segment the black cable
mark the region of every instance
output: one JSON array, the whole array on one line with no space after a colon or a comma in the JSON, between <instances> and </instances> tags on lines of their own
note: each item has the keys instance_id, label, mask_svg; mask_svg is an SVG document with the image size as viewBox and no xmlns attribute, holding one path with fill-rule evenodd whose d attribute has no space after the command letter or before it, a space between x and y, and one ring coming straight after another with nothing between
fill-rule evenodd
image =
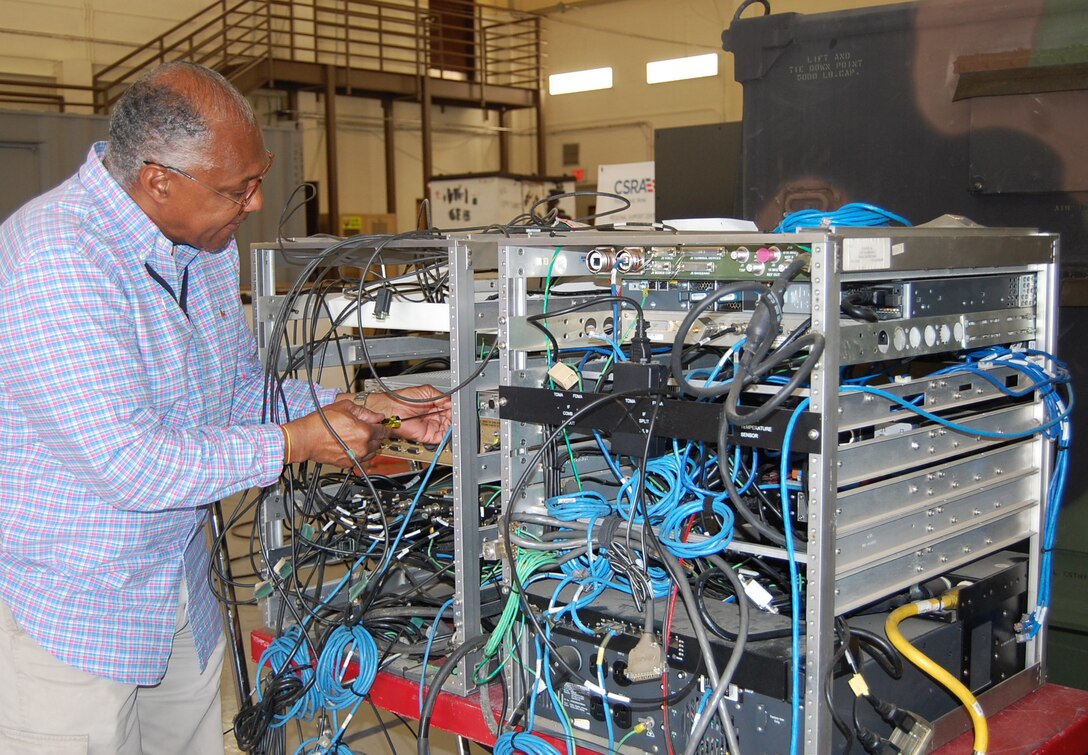
<instances>
[{"instance_id":1,"label":"black cable","mask_svg":"<svg viewBox=\"0 0 1088 755\"><path fill-rule=\"evenodd\" d=\"M707 580L720 571L716 566L702 572L696 580L695 585L696 604L701 618L709 631L721 639L731 642L736 641L738 635L721 626L712 616L706 606L705 591ZM748 632L749 641L759 641L782 638L790 636L790 630L788 626L783 628L758 632ZM738 602L746 598L744 594L738 595L734 594Z\"/></svg>"},{"instance_id":2,"label":"black cable","mask_svg":"<svg viewBox=\"0 0 1088 755\"><path fill-rule=\"evenodd\" d=\"M876 312L872 307L872 303L866 300L863 293L859 291L855 291L842 298L840 306L842 312L853 319L868 322L878 322L879 318Z\"/></svg>"},{"instance_id":3,"label":"black cable","mask_svg":"<svg viewBox=\"0 0 1088 755\"><path fill-rule=\"evenodd\" d=\"M719 423L718 432L718 463L723 484L736 512L743 518L745 522L760 535L776 545L785 546L785 536L763 523L750 509L740 497L733 482L731 472L729 468L729 428L726 420L723 416Z\"/></svg>"},{"instance_id":4,"label":"black cable","mask_svg":"<svg viewBox=\"0 0 1088 755\"><path fill-rule=\"evenodd\" d=\"M387 725L381 716L378 708L374 703L372 699L368 695L367 701L371 708L375 717L379 724L384 735L392 755L397 755L397 751L392 739Z\"/></svg>"},{"instance_id":5,"label":"black cable","mask_svg":"<svg viewBox=\"0 0 1088 755\"><path fill-rule=\"evenodd\" d=\"M795 390L808 379L823 351L825 342L823 335L818 333L809 333L780 348L756 365L749 368L746 375L736 376L728 385L729 390L723 406L725 417L731 424L738 425L758 423L765 419L788 399L792 397ZM756 408L746 411L742 411L739 404L742 391L745 386L766 376L781 364L807 348L809 353L801 365L794 369L788 382L779 389L772 397ZM742 370L745 356L741 355Z\"/></svg>"},{"instance_id":6,"label":"black cable","mask_svg":"<svg viewBox=\"0 0 1088 755\"><path fill-rule=\"evenodd\" d=\"M673 339L670 366L671 374L681 392L700 398L716 398L725 394L729 388L729 384L713 386L695 386L687 380L684 367L686 337L696 320L723 298L747 291L764 293L769 290L764 284L754 281L738 281L720 287L707 297L701 300L691 308L680 325Z\"/></svg>"},{"instance_id":7,"label":"black cable","mask_svg":"<svg viewBox=\"0 0 1088 755\"><path fill-rule=\"evenodd\" d=\"M850 627L850 632L859 642L862 649L866 651L888 676L897 680L901 679L904 669L902 657L884 635L866 629L855 627Z\"/></svg>"},{"instance_id":8,"label":"black cable","mask_svg":"<svg viewBox=\"0 0 1088 755\"><path fill-rule=\"evenodd\" d=\"M621 212L631 207L631 201L627 198L617 194L595 191L577 191L552 194L539 200L532 205L526 214L531 219L538 219L535 213L537 207L566 198L593 197L614 199L621 203L619 207L601 212L574 218L571 222L583 222Z\"/></svg>"},{"instance_id":9,"label":"black cable","mask_svg":"<svg viewBox=\"0 0 1088 755\"><path fill-rule=\"evenodd\" d=\"M824 698L834 724L843 735L846 740L846 746L842 755L849 755L855 738L854 731L839 714L834 704L832 685L836 668L847 651L849 643L849 629L841 618L836 618L835 628L838 645L822 681Z\"/></svg>"},{"instance_id":10,"label":"black cable","mask_svg":"<svg viewBox=\"0 0 1088 755\"><path fill-rule=\"evenodd\" d=\"M646 335L646 322L643 308L639 302L629 297L606 295L593 298L571 306L527 316L526 321L543 333L548 340L556 359L558 359L560 349L556 339L540 321L576 312L605 303L614 302L630 306L636 310L637 321L634 335L634 339L644 339Z\"/></svg>"},{"instance_id":11,"label":"black cable","mask_svg":"<svg viewBox=\"0 0 1088 755\"><path fill-rule=\"evenodd\" d=\"M468 640L447 656L444 662L432 680L421 712L418 735L417 750L418 755L429 755L429 731L434 710L438 697L445 682L458 666L463 659L486 644L489 638L486 634L480 634Z\"/></svg>"}]
</instances>

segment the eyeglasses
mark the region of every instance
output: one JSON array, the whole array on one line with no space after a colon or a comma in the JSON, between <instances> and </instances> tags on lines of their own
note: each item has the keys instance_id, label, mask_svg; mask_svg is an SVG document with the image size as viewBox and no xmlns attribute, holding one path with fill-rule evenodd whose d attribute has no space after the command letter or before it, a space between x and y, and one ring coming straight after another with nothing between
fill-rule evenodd
<instances>
[{"instance_id":1,"label":"eyeglasses","mask_svg":"<svg viewBox=\"0 0 1088 755\"><path fill-rule=\"evenodd\" d=\"M144 159L143 164L156 166L181 176L225 199L239 206L239 212L244 211L253 199L270 169L275 158L274 152L266 150L268 161L260 174L249 182L245 190L236 197L223 193L185 171L175 167Z\"/></svg>"}]
</instances>

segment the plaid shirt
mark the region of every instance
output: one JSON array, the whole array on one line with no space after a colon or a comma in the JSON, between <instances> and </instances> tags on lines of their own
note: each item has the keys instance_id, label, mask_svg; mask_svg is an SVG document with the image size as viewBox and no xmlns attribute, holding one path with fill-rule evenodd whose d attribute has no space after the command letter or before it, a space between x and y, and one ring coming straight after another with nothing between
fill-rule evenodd
<instances>
[{"instance_id":1,"label":"plaid shirt","mask_svg":"<svg viewBox=\"0 0 1088 755\"><path fill-rule=\"evenodd\" d=\"M104 142L93 146L77 175L26 205L0 227L0 594L27 633L60 660L91 673L125 683L154 684L163 677L171 647L181 578L187 579L190 622L203 666L221 632L220 613L206 581L209 558L203 527L210 502L251 487L275 484L282 467L283 437L276 425L262 424L263 378L254 340L239 299L237 247L233 241L217 254L172 244L104 169ZM292 417L311 411L313 400L306 385L293 382L284 393ZM150 276L146 262L177 291L188 267L188 319L168 292ZM336 392L321 389L318 400L327 404Z\"/></svg>"}]
</instances>

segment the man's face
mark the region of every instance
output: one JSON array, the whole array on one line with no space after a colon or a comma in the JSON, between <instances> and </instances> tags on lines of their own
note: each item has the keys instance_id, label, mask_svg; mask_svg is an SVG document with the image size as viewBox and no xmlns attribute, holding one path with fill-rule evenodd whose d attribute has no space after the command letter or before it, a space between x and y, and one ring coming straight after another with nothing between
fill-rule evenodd
<instances>
[{"instance_id":1,"label":"man's face","mask_svg":"<svg viewBox=\"0 0 1088 755\"><path fill-rule=\"evenodd\" d=\"M162 231L171 241L210 251L219 250L226 245L249 214L262 209L263 199L260 184L271 165L272 156L265 151L260 131L245 125L219 124L214 128L210 152L216 167L186 171L155 165L165 170L169 183L169 200L161 204L156 221Z\"/></svg>"}]
</instances>

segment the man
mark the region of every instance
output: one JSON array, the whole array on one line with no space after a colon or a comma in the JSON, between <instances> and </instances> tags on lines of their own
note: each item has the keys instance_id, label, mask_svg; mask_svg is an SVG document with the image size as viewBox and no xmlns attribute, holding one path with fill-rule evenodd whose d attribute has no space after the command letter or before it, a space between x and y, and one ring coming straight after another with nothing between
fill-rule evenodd
<instances>
[{"instance_id":1,"label":"man","mask_svg":"<svg viewBox=\"0 0 1088 755\"><path fill-rule=\"evenodd\" d=\"M406 418L398 434L427 443L438 442L449 424L449 403L429 387L414 390L410 404L377 393L359 405L320 388L318 414L308 385L286 382L281 403L290 422L264 424L263 376L238 296L237 227L262 205L261 182L273 164L250 106L221 76L198 66L175 62L152 72L125 92L112 115L109 144L95 144L76 176L21 209L0 227L0 624L0 753L213 753L223 749L218 690L224 648L219 611L207 585L208 552L203 529L209 502L251 487L274 485L286 461L352 465L345 446L360 460L370 457L389 431L379 423L389 413Z\"/></svg>"}]
</instances>

